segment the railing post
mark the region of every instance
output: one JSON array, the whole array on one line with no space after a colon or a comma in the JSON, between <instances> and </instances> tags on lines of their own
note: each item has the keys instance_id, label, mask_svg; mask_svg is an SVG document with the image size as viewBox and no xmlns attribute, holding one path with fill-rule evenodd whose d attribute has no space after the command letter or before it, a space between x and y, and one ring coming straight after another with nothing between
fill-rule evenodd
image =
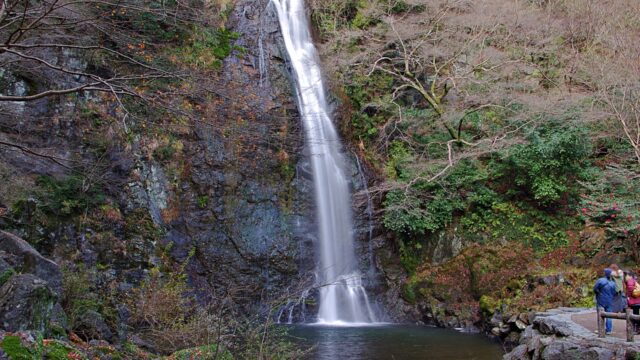
<instances>
[{"instance_id":1,"label":"railing post","mask_svg":"<svg viewBox=\"0 0 640 360\"><path fill-rule=\"evenodd\" d=\"M597 306L597 317L598 337L600 338L604 338L605 336L605 322L601 314L602 313L604 309L599 306Z\"/></svg>"},{"instance_id":2,"label":"railing post","mask_svg":"<svg viewBox=\"0 0 640 360\"><path fill-rule=\"evenodd\" d=\"M631 318L631 310L630 308L626 308L626 323L627 341L629 342L633 342L634 340L634 334L635 334L633 321Z\"/></svg>"}]
</instances>

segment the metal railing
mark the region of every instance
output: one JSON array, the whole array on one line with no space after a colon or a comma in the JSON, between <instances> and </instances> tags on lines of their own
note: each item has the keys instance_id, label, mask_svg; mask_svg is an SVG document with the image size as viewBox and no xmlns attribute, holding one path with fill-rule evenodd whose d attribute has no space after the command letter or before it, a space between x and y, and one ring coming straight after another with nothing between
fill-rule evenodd
<instances>
[{"instance_id":1,"label":"metal railing","mask_svg":"<svg viewBox=\"0 0 640 360\"><path fill-rule=\"evenodd\" d=\"M605 318L626 320L626 339L629 343L634 341L635 330L634 323L640 323L640 315L636 315L632 314L632 310L630 308L626 308L625 313L619 313L605 312L603 307L597 307L597 315L598 337L603 338L605 337Z\"/></svg>"}]
</instances>

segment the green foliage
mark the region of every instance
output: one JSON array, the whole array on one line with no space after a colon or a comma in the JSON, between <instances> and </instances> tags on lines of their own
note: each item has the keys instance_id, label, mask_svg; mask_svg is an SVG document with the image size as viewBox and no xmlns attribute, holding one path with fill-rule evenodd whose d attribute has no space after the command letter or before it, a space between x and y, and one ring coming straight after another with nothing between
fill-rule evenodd
<instances>
[{"instance_id":1,"label":"green foliage","mask_svg":"<svg viewBox=\"0 0 640 360\"><path fill-rule=\"evenodd\" d=\"M207 206L209 201L209 197L205 195L198 197L198 207L201 209L205 209Z\"/></svg>"},{"instance_id":2,"label":"green foliage","mask_svg":"<svg viewBox=\"0 0 640 360\"><path fill-rule=\"evenodd\" d=\"M91 183L88 179L78 175L75 175L59 180L49 176L39 176L35 183L43 189L42 200L38 207L48 214L68 216L80 213L103 203L104 201L104 195L95 184Z\"/></svg>"},{"instance_id":3,"label":"green foliage","mask_svg":"<svg viewBox=\"0 0 640 360\"><path fill-rule=\"evenodd\" d=\"M461 229L469 238L481 241L485 238L494 239L505 239L519 242L531 247L538 252L549 251L568 244L567 230L577 227L577 218L543 211L524 203L514 203L493 199L485 203L475 203L471 210L464 215L461 220Z\"/></svg>"},{"instance_id":4,"label":"green foliage","mask_svg":"<svg viewBox=\"0 0 640 360\"><path fill-rule=\"evenodd\" d=\"M383 202L385 208L384 225L390 230L415 237L427 233L432 233L442 230L451 223L456 215L461 215L461 229L467 238L482 242L488 239L501 239L516 240L539 251L547 251L568 244L567 230L576 228L577 223L575 217L568 216L563 212L549 210L552 205L557 206L575 196L580 188L576 180L588 178L587 158L590 154L590 148L583 132L579 130L549 127L533 131L528 144L520 144L493 159L465 160L459 162L434 183L426 181L427 176L416 172L413 151L399 141L392 142L389 148L389 156L385 169L388 177L406 185L406 187L390 191ZM427 143L433 140L423 140Z\"/></svg>"},{"instance_id":5,"label":"green foliage","mask_svg":"<svg viewBox=\"0 0 640 360\"><path fill-rule=\"evenodd\" d=\"M224 28L220 29L196 28L192 32L192 37L186 45L175 50L174 54L181 59L179 61L189 65L197 69L208 70L217 70L221 68L223 60L231 54L234 50L243 51L243 48L233 45L233 41L239 38L239 33Z\"/></svg>"},{"instance_id":6,"label":"green foliage","mask_svg":"<svg viewBox=\"0 0 640 360\"><path fill-rule=\"evenodd\" d=\"M12 360L33 360L37 359L58 360L64 360L71 359L71 353L74 359L87 359L83 356L78 351L69 345L57 340L50 339L44 340L41 334L37 334L36 338L34 343L27 345L23 345L22 341L19 336L11 335L5 336L0 345L2 349L8 356Z\"/></svg>"},{"instance_id":7,"label":"green foliage","mask_svg":"<svg viewBox=\"0 0 640 360\"><path fill-rule=\"evenodd\" d=\"M67 360L71 358L70 354L74 354L74 358L83 359L86 357L80 355L78 351L70 346L60 341L54 340L47 340L43 347L45 359L50 360Z\"/></svg>"},{"instance_id":8,"label":"green foliage","mask_svg":"<svg viewBox=\"0 0 640 360\"><path fill-rule=\"evenodd\" d=\"M349 25L351 21L355 18L362 2L358 0L319 0L312 3L311 7L312 9L311 17L313 24L320 32L322 36L327 36L334 33L338 30Z\"/></svg>"},{"instance_id":9,"label":"green foliage","mask_svg":"<svg viewBox=\"0 0 640 360\"><path fill-rule=\"evenodd\" d=\"M387 3L385 7L386 12L393 14L402 14L410 12L415 13L422 12L426 10L426 6L422 4L418 5L414 5L410 4L403 0L395 0Z\"/></svg>"},{"instance_id":10,"label":"green foliage","mask_svg":"<svg viewBox=\"0 0 640 360\"><path fill-rule=\"evenodd\" d=\"M372 16L365 15L361 12L358 12L354 18L351 22L351 25L356 28L361 29L365 29L374 25L380 22L380 19L377 18Z\"/></svg>"},{"instance_id":11,"label":"green foliage","mask_svg":"<svg viewBox=\"0 0 640 360\"><path fill-rule=\"evenodd\" d=\"M421 254L422 245L418 242L415 242L407 240L400 239L398 242L400 259L400 262L404 269L411 275L422 261L420 254Z\"/></svg>"},{"instance_id":12,"label":"green foliage","mask_svg":"<svg viewBox=\"0 0 640 360\"><path fill-rule=\"evenodd\" d=\"M168 144L160 146L154 151L154 158L158 160L159 161L167 161L169 160L176 154L177 150L174 143L173 142L169 142Z\"/></svg>"},{"instance_id":13,"label":"green foliage","mask_svg":"<svg viewBox=\"0 0 640 360\"><path fill-rule=\"evenodd\" d=\"M498 308L500 302L492 297L487 295L482 295L480 298L479 303L480 309L482 313L486 318L491 317Z\"/></svg>"},{"instance_id":14,"label":"green foliage","mask_svg":"<svg viewBox=\"0 0 640 360\"><path fill-rule=\"evenodd\" d=\"M402 297L411 304L415 303L418 297L417 293L416 288L418 284L418 277L414 275L410 276L402 287Z\"/></svg>"},{"instance_id":15,"label":"green foliage","mask_svg":"<svg viewBox=\"0 0 640 360\"><path fill-rule=\"evenodd\" d=\"M483 184L487 177L487 173L477 162L469 161L462 161L454 168L439 182L418 181L404 189L394 190L388 193L384 202L385 209L384 224L387 228L400 233L411 234L423 234L427 232L434 232L442 229L453 221L454 212L465 209L469 198L480 196L487 191Z\"/></svg>"},{"instance_id":16,"label":"green foliage","mask_svg":"<svg viewBox=\"0 0 640 360\"><path fill-rule=\"evenodd\" d=\"M534 201L543 206L550 206L568 196L575 195L576 189L575 182L585 176L586 160L590 154L590 144L587 136L583 129L567 128L562 128L554 126L546 126L535 130L529 136L529 143L515 146L505 155L503 166L499 171L501 176L515 179L515 183L532 196Z\"/></svg>"},{"instance_id":17,"label":"green foliage","mask_svg":"<svg viewBox=\"0 0 640 360\"><path fill-rule=\"evenodd\" d=\"M181 350L171 355L166 359L179 360L187 360L208 359L229 360L233 360L234 358L230 352L223 347L216 344L211 344L203 346Z\"/></svg>"},{"instance_id":18,"label":"green foliage","mask_svg":"<svg viewBox=\"0 0 640 360\"><path fill-rule=\"evenodd\" d=\"M538 67L531 76L538 78L541 86L546 89L558 86L559 83L560 71L562 65L560 59L556 53L552 52L546 52L548 53L531 54L531 62Z\"/></svg>"},{"instance_id":19,"label":"green foliage","mask_svg":"<svg viewBox=\"0 0 640 360\"><path fill-rule=\"evenodd\" d=\"M385 165L385 171L388 178L396 180L406 180L409 174L409 173L405 171L406 166L410 164L413 160L413 157L411 152L406 146L404 142L398 141L393 141L389 148L388 160Z\"/></svg>"},{"instance_id":20,"label":"green foliage","mask_svg":"<svg viewBox=\"0 0 640 360\"><path fill-rule=\"evenodd\" d=\"M368 76L356 74L344 85L344 93L348 98L354 111L351 118L351 126L349 129L355 139L372 140L378 135L378 128L380 124L384 123L389 113L387 106L393 83L392 76L378 72Z\"/></svg>"},{"instance_id":21,"label":"green foliage","mask_svg":"<svg viewBox=\"0 0 640 360\"><path fill-rule=\"evenodd\" d=\"M154 13L145 11L137 14L137 15L134 19L137 28L141 29L143 34L147 35L150 39L158 39L164 41L168 41L177 39L181 35L182 31L177 27L168 25L166 22L163 22L163 17L159 16ZM160 2L152 2L152 4L160 4Z\"/></svg>"},{"instance_id":22,"label":"green foliage","mask_svg":"<svg viewBox=\"0 0 640 360\"><path fill-rule=\"evenodd\" d=\"M4 285L12 276L16 274L15 270L13 268L9 268L0 273L0 286Z\"/></svg>"},{"instance_id":23,"label":"green foliage","mask_svg":"<svg viewBox=\"0 0 640 360\"><path fill-rule=\"evenodd\" d=\"M66 315L71 329L74 329L79 319L86 313L90 311L94 311L101 314L107 320L113 320L116 316L115 310L109 301L110 299L107 293L101 293L93 284L92 279L95 270L86 269L83 265L78 265L73 269L63 266L63 290L61 303Z\"/></svg>"},{"instance_id":24,"label":"green foliage","mask_svg":"<svg viewBox=\"0 0 640 360\"><path fill-rule=\"evenodd\" d=\"M5 336L1 344L2 350L8 355L11 360L34 360L34 355L31 350L23 345L19 336L11 336Z\"/></svg>"}]
</instances>

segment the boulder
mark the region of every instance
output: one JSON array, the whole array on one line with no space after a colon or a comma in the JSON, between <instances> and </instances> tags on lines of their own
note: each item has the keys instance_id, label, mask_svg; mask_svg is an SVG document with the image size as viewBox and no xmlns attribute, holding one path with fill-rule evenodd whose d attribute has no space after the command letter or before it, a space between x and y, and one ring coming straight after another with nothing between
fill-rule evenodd
<instances>
[{"instance_id":1,"label":"boulder","mask_svg":"<svg viewBox=\"0 0 640 360\"><path fill-rule=\"evenodd\" d=\"M0 325L4 330L12 332L30 330L34 330L43 333L47 333L49 329L49 323L55 306L57 302L57 296L48 285L48 283L32 274L19 274L11 277L0 289Z\"/></svg>"},{"instance_id":2,"label":"boulder","mask_svg":"<svg viewBox=\"0 0 640 360\"><path fill-rule=\"evenodd\" d=\"M582 355L584 360L609 360L615 358L615 354L612 350L604 348L594 347L588 349L584 351Z\"/></svg>"},{"instance_id":3,"label":"boulder","mask_svg":"<svg viewBox=\"0 0 640 360\"><path fill-rule=\"evenodd\" d=\"M546 346L542 352L542 359L549 360L583 360L583 353L587 350L575 343L570 342L566 341L555 341Z\"/></svg>"},{"instance_id":4,"label":"boulder","mask_svg":"<svg viewBox=\"0 0 640 360\"><path fill-rule=\"evenodd\" d=\"M0 231L0 256L3 256L5 261L9 263L17 272L32 274L47 282L49 286L57 296L60 296L62 291L62 274L58 265L54 262L44 257L33 248L29 243L17 236L4 231Z\"/></svg>"},{"instance_id":5,"label":"boulder","mask_svg":"<svg viewBox=\"0 0 640 360\"><path fill-rule=\"evenodd\" d=\"M554 335L567 337L573 335L573 331L571 328L571 324L566 320L553 317L538 317L534 322L534 328L537 328L542 334L549 335Z\"/></svg>"},{"instance_id":6,"label":"boulder","mask_svg":"<svg viewBox=\"0 0 640 360\"><path fill-rule=\"evenodd\" d=\"M520 345L515 348L509 353L504 355L503 360L530 360L531 358L529 355L527 346L525 345Z\"/></svg>"}]
</instances>

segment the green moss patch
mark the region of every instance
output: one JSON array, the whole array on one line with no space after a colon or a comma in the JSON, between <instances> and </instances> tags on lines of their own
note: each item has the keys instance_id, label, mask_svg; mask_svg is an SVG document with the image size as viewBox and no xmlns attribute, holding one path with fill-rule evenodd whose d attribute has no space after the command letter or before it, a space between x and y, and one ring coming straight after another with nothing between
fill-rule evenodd
<instances>
[{"instance_id":1,"label":"green moss patch","mask_svg":"<svg viewBox=\"0 0 640 360\"><path fill-rule=\"evenodd\" d=\"M234 358L228 350L223 347L216 344L209 345L198 347L181 350L165 358L167 360L189 360L206 359L233 360Z\"/></svg>"}]
</instances>

